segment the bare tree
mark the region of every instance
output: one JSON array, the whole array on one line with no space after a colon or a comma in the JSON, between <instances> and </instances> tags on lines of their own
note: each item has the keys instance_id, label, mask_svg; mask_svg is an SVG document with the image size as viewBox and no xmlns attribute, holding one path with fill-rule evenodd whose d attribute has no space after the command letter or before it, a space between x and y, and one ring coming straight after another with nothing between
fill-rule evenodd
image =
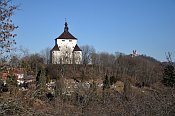
<instances>
[{"instance_id":1,"label":"bare tree","mask_svg":"<svg viewBox=\"0 0 175 116\"><path fill-rule=\"evenodd\" d=\"M17 35L12 32L17 28L19 28L13 24L12 19L13 14L17 7L16 5L13 5L11 0L0 0L0 54L2 54L6 52L10 52L13 48L12 46L15 44L16 44L14 37Z\"/></svg>"},{"instance_id":2,"label":"bare tree","mask_svg":"<svg viewBox=\"0 0 175 116\"><path fill-rule=\"evenodd\" d=\"M9 62L10 66L15 67L19 67L20 66L20 62L18 57L14 55L13 55L10 60Z\"/></svg>"},{"instance_id":3,"label":"bare tree","mask_svg":"<svg viewBox=\"0 0 175 116\"><path fill-rule=\"evenodd\" d=\"M42 50L41 51L40 53L44 60L45 65L46 64L49 64L50 60L50 52L51 48L48 47Z\"/></svg>"},{"instance_id":4,"label":"bare tree","mask_svg":"<svg viewBox=\"0 0 175 116\"><path fill-rule=\"evenodd\" d=\"M32 74L30 73L37 74L39 70L43 70L44 65L43 67L44 62L42 57L38 54L33 54L26 56L22 58L21 59L21 64L22 68L25 68L26 72Z\"/></svg>"},{"instance_id":5,"label":"bare tree","mask_svg":"<svg viewBox=\"0 0 175 116\"><path fill-rule=\"evenodd\" d=\"M24 46L20 45L22 46L19 46L19 49L18 47L17 52L19 52L19 56L22 57L29 56L29 49L24 47Z\"/></svg>"},{"instance_id":6,"label":"bare tree","mask_svg":"<svg viewBox=\"0 0 175 116\"><path fill-rule=\"evenodd\" d=\"M88 64L93 62L91 62L92 58L91 60L92 53L95 53L92 51L96 51L95 50L92 46L86 45L85 46L81 46L82 52L82 58L83 64Z\"/></svg>"}]
</instances>

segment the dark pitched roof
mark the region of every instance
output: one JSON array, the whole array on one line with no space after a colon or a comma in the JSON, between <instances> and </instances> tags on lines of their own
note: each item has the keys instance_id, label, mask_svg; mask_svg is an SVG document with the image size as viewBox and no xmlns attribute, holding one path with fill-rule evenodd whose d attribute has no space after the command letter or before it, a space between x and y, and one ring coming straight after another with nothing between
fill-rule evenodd
<instances>
[{"instance_id":1,"label":"dark pitched roof","mask_svg":"<svg viewBox=\"0 0 175 116\"><path fill-rule=\"evenodd\" d=\"M78 47L77 43L76 46L75 46L73 51L83 51Z\"/></svg>"},{"instance_id":2,"label":"dark pitched roof","mask_svg":"<svg viewBox=\"0 0 175 116\"><path fill-rule=\"evenodd\" d=\"M76 39L71 33L67 32L64 31L58 38L55 39Z\"/></svg>"},{"instance_id":3,"label":"dark pitched roof","mask_svg":"<svg viewBox=\"0 0 175 116\"><path fill-rule=\"evenodd\" d=\"M55 39L78 39L76 38L67 30L69 29L68 26L67 22L65 22L64 32L58 37Z\"/></svg>"},{"instance_id":4,"label":"dark pitched roof","mask_svg":"<svg viewBox=\"0 0 175 116\"><path fill-rule=\"evenodd\" d=\"M60 51L60 50L57 44L52 48L51 52L52 51Z\"/></svg>"}]
</instances>

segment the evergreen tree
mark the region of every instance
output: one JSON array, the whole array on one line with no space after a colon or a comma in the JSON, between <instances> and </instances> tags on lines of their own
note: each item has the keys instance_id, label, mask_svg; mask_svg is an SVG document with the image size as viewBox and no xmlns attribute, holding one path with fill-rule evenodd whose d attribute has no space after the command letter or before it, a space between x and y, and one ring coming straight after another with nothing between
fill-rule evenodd
<instances>
[{"instance_id":1,"label":"evergreen tree","mask_svg":"<svg viewBox=\"0 0 175 116\"><path fill-rule=\"evenodd\" d=\"M108 76L106 74L105 79L103 82L103 90L107 88L110 88L110 82Z\"/></svg>"},{"instance_id":2,"label":"evergreen tree","mask_svg":"<svg viewBox=\"0 0 175 116\"><path fill-rule=\"evenodd\" d=\"M163 77L163 81L162 81L164 85L172 87L175 85L175 72L174 67L172 63L169 63L169 64L165 66L164 71Z\"/></svg>"}]
</instances>

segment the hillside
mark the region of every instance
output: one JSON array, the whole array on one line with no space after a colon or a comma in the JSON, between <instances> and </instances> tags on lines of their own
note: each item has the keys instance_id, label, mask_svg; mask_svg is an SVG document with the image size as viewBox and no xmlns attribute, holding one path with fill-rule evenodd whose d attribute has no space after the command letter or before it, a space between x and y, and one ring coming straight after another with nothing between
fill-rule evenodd
<instances>
[{"instance_id":1,"label":"hillside","mask_svg":"<svg viewBox=\"0 0 175 116\"><path fill-rule=\"evenodd\" d=\"M1 110L0 108L1 115L44 115L48 116L53 115L90 115L94 116L109 115L113 115L132 116L137 115L141 116L162 115L166 116L170 115L174 115L175 111L174 92L174 88L167 87L162 84L161 81L163 78L163 65L158 61L152 58L145 56L138 56L134 57L123 55L125 56L119 56L113 63L103 64L92 64L88 65L83 64L77 65L54 65L50 64L48 65L44 65L39 62L32 62L33 65L29 66L36 66L35 63L37 63L38 68L29 68L33 72L37 69L39 71L36 76L36 82L32 83L29 88L24 91L19 90L19 86L12 85L8 86L9 90L8 92L1 92L0 95L1 100L0 104Z\"/></svg>"}]
</instances>

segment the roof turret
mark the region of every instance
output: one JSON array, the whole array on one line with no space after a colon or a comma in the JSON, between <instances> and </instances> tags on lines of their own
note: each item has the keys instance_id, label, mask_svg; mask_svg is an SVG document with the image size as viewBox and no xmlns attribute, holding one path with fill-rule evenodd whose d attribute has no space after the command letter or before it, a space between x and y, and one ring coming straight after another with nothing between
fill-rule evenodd
<instances>
[{"instance_id":1,"label":"roof turret","mask_svg":"<svg viewBox=\"0 0 175 116\"><path fill-rule=\"evenodd\" d=\"M64 31L68 32L68 28L69 30L68 26L67 21L65 21L65 24Z\"/></svg>"},{"instance_id":2,"label":"roof turret","mask_svg":"<svg viewBox=\"0 0 175 116\"><path fill-rule=\"evenodd\" d=\"M58 37L55 39L76 39L76 40L78 39L74 37L68 30L69 30L67 21L65 21L65 23L64 32Z\"/></svg>"}]
</instances>

